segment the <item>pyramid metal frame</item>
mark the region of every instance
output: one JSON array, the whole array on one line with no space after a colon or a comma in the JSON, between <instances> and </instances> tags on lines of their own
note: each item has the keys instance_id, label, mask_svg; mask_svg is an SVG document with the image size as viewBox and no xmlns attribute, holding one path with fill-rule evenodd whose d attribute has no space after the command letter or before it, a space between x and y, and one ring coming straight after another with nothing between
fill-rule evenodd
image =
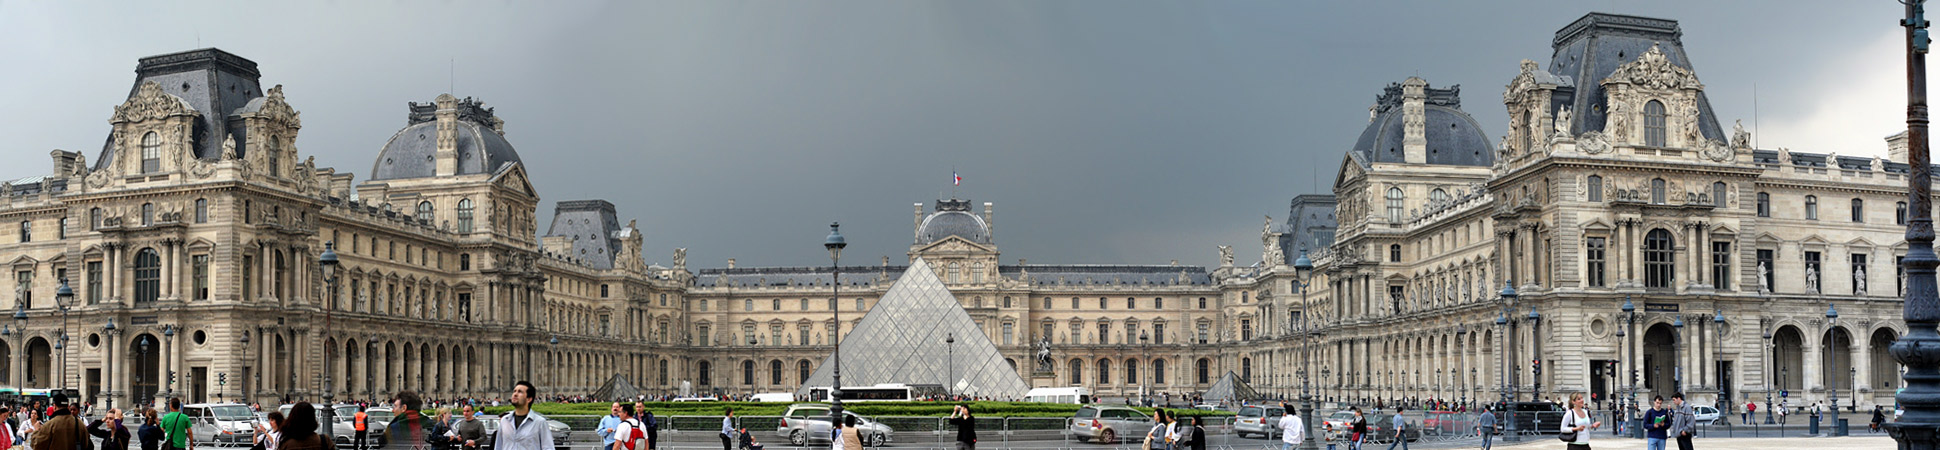
<instances>
[{"instance_id":1,"label":"pyramid metal frame","mask_svg":"<svg viewBox=\"0 0 1940 450\"><path fill-rule=\"evenodd\" d=\"M1243 402L1260 398L1259 394L1247 384L1234 372L1228 371L1203 394L1205 401L1213 403L1228 401Z\"/></svg>"},{"instance_id":2,"label":"pyramid metal frame","mask_svg":"<svg viewBox=\"0 0 1940 450\"><path fill-rule=\"evenodd\" d=\"M1002 354L925 262L918 257L855 327L842 337L843 386L854 387L896 383L911 385L949 386L955 394L1004 399L1022 399L1030 386L1005 359ZM809 388L830 386L836 357L831 354L798 390L797 395L807 397ZM944 340L953 334L956 340L953 350Z\"/></svg>"},{"instance_id":3,"label":"pyramid metal frame","mask_svg":"<svg viewBox=\"0 0 1940 450\"><path fill-rule=\"evenodd\" d=\"M631 384L623 374L613 374L592 396L595 400L604 401L630 400L642 395L641 391Z\"/></svg>"}]
</instances>

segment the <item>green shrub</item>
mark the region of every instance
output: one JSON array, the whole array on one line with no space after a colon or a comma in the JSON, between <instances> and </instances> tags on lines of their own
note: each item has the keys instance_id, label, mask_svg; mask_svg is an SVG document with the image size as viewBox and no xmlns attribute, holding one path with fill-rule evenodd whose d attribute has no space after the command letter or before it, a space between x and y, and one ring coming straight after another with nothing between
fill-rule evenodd
<instances>
[{"instance_id":1,"label":"green shrub","mask_svg":"<svg viewBox=\"0 0 1940 450\"><path fill-rule=\"evenodd\" d=\"M919 402L869 402L851 403L844 405L856 413L872 417L941 417L949 415L954 405L967 404L976 415L983 417L1070 417L1081 405L1023 402ZM675 416L721 416L726 408L733 408L738 416L776 416L784 413L790 403L742 402L646 402L646 411L662 417ZM609 413L610 402L568 404L556 403L539 403L533 408L542 414L562 416L579 415L599 416ZM1232 416L1233 412L1184 409L1168 409L1180 417L1203 416ZM484 407L486 413L495 415L510 411L511 406ZM1149 415L1154 409L1140 407L1135 408Z\"/></svg>"}]
</instances>

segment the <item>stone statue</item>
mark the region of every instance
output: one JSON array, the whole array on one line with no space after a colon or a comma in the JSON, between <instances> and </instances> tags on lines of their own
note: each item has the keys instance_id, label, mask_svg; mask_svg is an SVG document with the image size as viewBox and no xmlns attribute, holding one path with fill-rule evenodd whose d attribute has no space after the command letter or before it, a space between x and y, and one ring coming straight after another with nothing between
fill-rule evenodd
<instances>
[{"instance_id":1,"label":"stone statue","mask_svg":"<svg viewBox=\"0 0 1940 450\"><path fill-rule=\"evenodd\" d=\"M1866 295L1867 287L1866 273L1864 267L1856 267L1853 274L1854 278L1854 291L1855 295L1862 296Z\"/></svg>"},{"instance_id":2,"label":"stone statue","mask_svg":"<svg viewBox=\"0 0 1940 450\"><path fill-rule=\"evenodd\" d=\"M1623 101L1616 99L1610 99L1608 106L1608 119L1606 130L1616 142L1621 143L1627 142L1628 130L1628 115L1627 106Z\"/></svg>"},{"instance_id":3,"label":"stone statue","mask_svg":"<svg viewBox=\"0 0 1940 450\"><path fill-rule=\"evenodd\" d=\"M1040 339L1037 348L1036 356L1039 372L1053 372L1053 364L1050 347L1051 343L1048 337Z\"/></svg>"},{"instance_id":4,"label":"stone statue","mask_svg":"<svg viewBox=\"0 0 1940 450\"><path fill-rule=\"evenodd\" d=\"M1562 138L1567 138L1571 136L1572 120L1572 109L1566 106L1559 109L1554 120L1554 128L1556 135Z\"/></svg>"},{"instance_id":5,"label":"stone statue","mask_svg":"<svg viewBox=\"0 0 1940 450\"><path fill-rule=\"evenodd\" d=\"M1906 293L1905 289L1906 281L1906 272L1903 270L1898 273L1898 284L1899 288L1898 295L1899 297L1904 298Z\"/></svg>"},{"instance_id":6,"label":"stone statue","mask_svg":"<svg viewBox=\"0 0 1940 450\"><path fill-rule=\"evenodd\" d=\"M1742 124L1742 119L1735 121L1730 145L1734 148L1750 148L1750 133L1743 128Z\"/></svg>"},{"instance_id":7,"label":"stone statue","mask_svg":"<svg viewBox=\"0 0 1940 450\"><path fill-rule=\"evenodd\" d=\"M1221 267L1229 267L1233 265L1234 256L1230 245L1220 245L1218 247L1220 255Z\"/></svg>"},{"instance_id":8,"label":"stone statue","mask_svg":"<svg viewBox=\"0 0 1940 450\"><path fill-rule=\"evenodd\" d=\"M675 268L685 268L686 258L687 249L683 248L677 248L674 252L673 261Z\"/></svg>"},{"instance_id":9,"label":"stone statue","mask_svg":"<svg viewBox=\"0 0 1940 450\"><path fill-rule=\"evenodd\" d=\"M1767 281L1769 277L1769 269L1763 261L1758 262L1758 284L1760 289L1760 293L1769 293L1770 291Z\"/></svg>"},{"instance_id":10,"label":"stone statue","mask_svg":"<svg viewBox=\"0 0 1940 450\"><path fill-rule=\"evenodd\" d=\"M1805 275L1808 293L1819 293L1819 274L1815 267L1807 267Z\"/></svg>"}]
</instances>

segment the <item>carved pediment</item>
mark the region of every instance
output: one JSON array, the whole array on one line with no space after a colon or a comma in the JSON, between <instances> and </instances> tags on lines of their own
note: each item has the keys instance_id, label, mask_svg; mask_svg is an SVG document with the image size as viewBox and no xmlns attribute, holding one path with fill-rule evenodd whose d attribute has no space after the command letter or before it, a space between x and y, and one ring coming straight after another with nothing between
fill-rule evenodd
<instances>
[{"instance_id":1,"label":"carved pediment","mask_svg":"<svg viewBox=\"0 0 1940 450\"><path fill-rule=\"evenodd\" d=\"M1702 85L1692 71L1673 64L1658 46L1654 45L1650 49L1641 55L1634 61L1619 66L1610 76L1602 80L1602 84L1625 83L1652 90L1702 89Z\"/></svg>"},{"instance_id":2,"label":"carved pediment","mask_svg":"<svg viewBox=\"0 0 1940 450\"><path fill-rule=\"evenodd\" d=\"M300 113L292 108L286 101L282 91L282 85L278 84L269 90L262 107L251 116L262 118L282 124L293 129L301 128Z\"/></svg>"},{"instance_id":3,"label":"carved pediment","mask_svg":"<svg viewBox=\"0 0 1940 450\"><path fill-rule=\"evenodd\" d=\"M189 103L179 97L165 93L160 85L154 82L147 82L139 86L135 94L122 104L116 107L111 123L117 124L180 116L196 116L200 114Z\"/></svg>"},{"instance_id":4,"label":"carved pediment","mask_svg":"<svg viewBox=\"0 0 1940 450\"><path fill-rule=\"evenodd\" d=\"M994 250L990 247L976 243L955 235L950 235L918 250L919 253L938 252L989 252Z\"/></svg>"}]
</instances>

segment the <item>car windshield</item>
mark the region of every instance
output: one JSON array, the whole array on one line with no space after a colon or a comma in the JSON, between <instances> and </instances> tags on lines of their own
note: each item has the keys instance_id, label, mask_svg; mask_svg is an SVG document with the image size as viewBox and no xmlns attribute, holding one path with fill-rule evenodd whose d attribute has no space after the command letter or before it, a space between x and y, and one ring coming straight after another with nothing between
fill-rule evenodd
<instances>
[{"instance_id":1,"label":"car windshield","mask_svg":"<svg viewBox=\"0 0 1940 450\"><path fill-rule=\"evenodd\" d=\"M1075 418L1092 418L1097 416L1098 411L1095 409L1086 407L1088 408L1080 408L1074 415Z\"/></svg>"},{"instance_id":2,"label":"car windshield","mask_svg":"<svg viewBox=\"0 0 1940 450\"><path fill-rule=\"evenodd\" d=\"M1245 407L1239 412L1238 416L1251 417L1261 417L1263 410L1259 407Z\"/></svg>"},{"instance_id":3,"label":"car windshield","mask_svg":"<svg viewBox=\"0 0 1940 450\"><path fill-rule=\"evenodd\" d=\"M254 413L247 406L237 405L228 405L224 406L218 406L210 408L212 414L217 420L226 421L246 421L254 419Z\"/></svg>"},{"instance_id":4,"label":"car windshield","mask_svg":"<svg viewBox=\"0 0 1940 450\"><path fill-rule=\"evenodd\" d=\"M387 423L393 420L395 416L393 412L388 410L371 410L367 412L370 419Z\"/></svg>"},{"instance_id":5,"label":"car windshield","mask_svg":"<svg viewBox=\"0 0 1940 450\"><path fill-rule=\"evenodd\" d=\"M1353 419L1353 413L1349 412L1335 412L1328 420L1335 421L1347 421Z\"/></svg>"},{"instance_id":6,"label":"car windshield","mask_svg":"<svg viewBox=\"0 0 1940 450\"><path fill-rule=\"evenodd\" d=\"M352 418L357 411L355 406L337 406L334 414L340 419Z\"/></svg>"}]
</instances>

